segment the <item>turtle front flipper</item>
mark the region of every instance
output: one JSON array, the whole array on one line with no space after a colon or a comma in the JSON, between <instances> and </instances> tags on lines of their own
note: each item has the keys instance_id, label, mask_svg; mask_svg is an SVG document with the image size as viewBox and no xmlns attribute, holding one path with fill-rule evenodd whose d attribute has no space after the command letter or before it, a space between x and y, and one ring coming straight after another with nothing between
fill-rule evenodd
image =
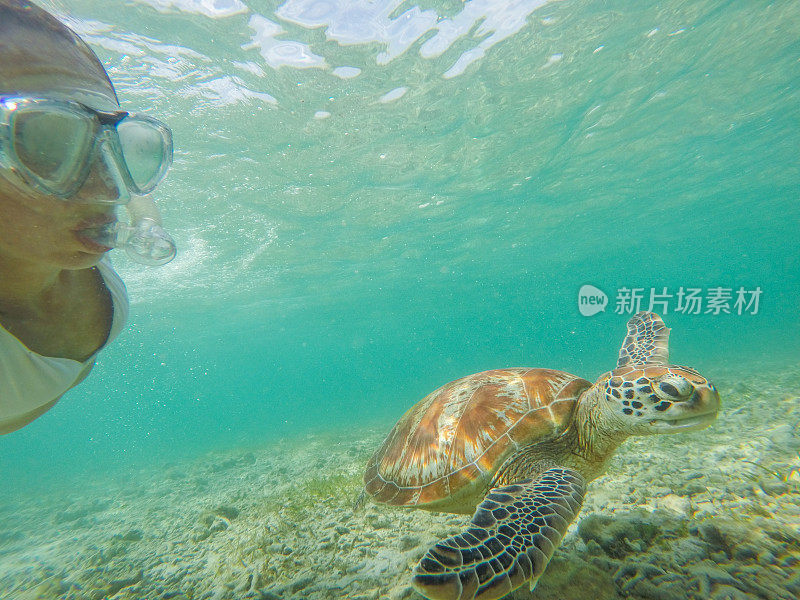
<instances>
[{"instance_id":1,"label":"turtle front flipper","mask_svg":"<svg viewBox=\"0 0 800 600\"><path fill-rule=\"evenodd\" d=\"M627 323L627 335L620 350L617 368L626 366L641 367L647 365L667 365L669 361L669 353L668 346L670 329L666 327L662 319L655 313L643 311L634 315Z\"/></svg>"},{"instance_id":2,"label":"turtle front flipper","mask_svg":"<svg viewBox=\"0 0 800 600\"><path fill-rule=\"evenodd\" d=\"M546 470L537 477L506 486L492 489L478 507L466 531L436 544L425 554L414 570L412 584L419 593L432 600L494 600L502 597L530 580L532 590L567 529L578 513L583 500L585 484L580 474L573 470L559 467Z\"/></svg>"}]
</instances>

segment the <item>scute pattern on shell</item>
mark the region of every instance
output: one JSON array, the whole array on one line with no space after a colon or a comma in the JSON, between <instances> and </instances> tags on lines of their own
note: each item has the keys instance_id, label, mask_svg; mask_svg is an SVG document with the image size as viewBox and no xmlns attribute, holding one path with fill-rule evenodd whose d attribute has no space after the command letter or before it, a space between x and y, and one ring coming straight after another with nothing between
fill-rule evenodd
<instances>
[{"instance_id":1,"label":"scute pattern on shell","mask_svg":"<svg viewBox=\"0 0 800 600\"><path fill-rule=\"evenodd\" d=\"M422 505L446 498L459 489L481 478L488 480L512 452L535 441L548 439L561 433L571 417L577 399L592 383L567 373L545 369L524 369L520 368L487 371L456 380L431 393L410 409L393 428L381 447L369 461L365 475L366 489L377 501L393 505Z\"/></svg>"}]
</instances>

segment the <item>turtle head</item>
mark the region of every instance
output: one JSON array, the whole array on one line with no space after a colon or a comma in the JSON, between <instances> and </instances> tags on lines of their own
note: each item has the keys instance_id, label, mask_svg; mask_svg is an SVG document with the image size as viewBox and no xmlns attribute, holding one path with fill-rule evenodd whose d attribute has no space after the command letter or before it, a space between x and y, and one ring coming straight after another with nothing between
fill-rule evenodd
<instances>
[{"instance_id":1,"label":"turtle head","mask_svg":"<svg viewBox=\"0 0 800 600\"><path fill-rule=\"evenodd\" d=\"M681 432L703 429L714 421L720 406L720 397L715 387L704 377L692 368L668 364L668 344L669 330L658 315L647 311L635 314L627 324L628 332L620 351L617 368L601 376L595 386L604 396L600 403L613 415L613 421L628 434L636 435Z\"/></svg>"},{"instance_id":2,"label":"turtle head","mask_svg":"<svg viewBox=\"0 0 800 600\"><path fill-rule=\"evenodd\" d=\"M672 365L662 366L648 365L642 368L623 367L606 374L598 381L598 387L604 388L604 406L611 411L623 428L633 434L671 433L698 430L709 426L715 419L720 406L719 394L711 382L692 368Z\"/></svg>"}]
</instances>

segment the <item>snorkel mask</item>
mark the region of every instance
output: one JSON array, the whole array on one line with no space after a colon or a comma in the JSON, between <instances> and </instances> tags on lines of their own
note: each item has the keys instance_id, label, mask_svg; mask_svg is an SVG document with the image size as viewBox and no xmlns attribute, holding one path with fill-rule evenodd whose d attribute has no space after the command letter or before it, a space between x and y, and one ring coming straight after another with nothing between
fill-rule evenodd
<instances>
[{"instance_id":1,"label":"snorkel mask","mask_svg":"<svg viewBox=\"0 0 800 600\"><path fill-rule=\"evenodd\" d=\"M119 111L99 111L78 102L53 98L35 98L20 96L0 96L0 171L5 171L28 186L42 193L71 202L86 182L96 162L104 167L98 170L110 194L92 201L101 204L126 206L130 223L114 222L88 231L93 240L106 247L124 249L133 260L146 265L162 265L173 259L176 253L175 242L158 223L157 211L137 208L143 203L131 200L132 196L143 196L152 192L164 177L172 161L172 137L168 126L150 117Z\"/></svg>"}]
</instances>

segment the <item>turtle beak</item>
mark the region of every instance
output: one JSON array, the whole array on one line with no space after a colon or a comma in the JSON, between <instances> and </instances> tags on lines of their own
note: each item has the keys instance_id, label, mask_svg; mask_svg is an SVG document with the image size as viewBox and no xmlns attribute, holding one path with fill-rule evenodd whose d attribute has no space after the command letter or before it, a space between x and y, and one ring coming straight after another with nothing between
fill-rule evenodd
<instances>
[{"instance_id":1,"label":"turtle beak","mask_svg":"<svg viewBox=\"0 0 800 600\"><path fill-rule=\"evenodd\" d=\"M660 433L682 432L700 430L706 428L715 420L721 405L721 401L716 388L709 384L708 386L698 386L686 401L676 403L658 419L650 421L650 426Z\"/></svg>"}]
</instances>

